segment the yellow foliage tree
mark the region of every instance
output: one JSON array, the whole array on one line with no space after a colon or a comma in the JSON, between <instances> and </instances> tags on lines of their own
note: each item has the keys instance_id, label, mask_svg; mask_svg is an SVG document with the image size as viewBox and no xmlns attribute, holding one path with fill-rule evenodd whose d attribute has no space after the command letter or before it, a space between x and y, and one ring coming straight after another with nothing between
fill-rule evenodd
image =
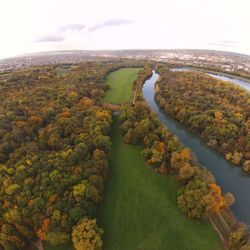
<instances>
[{"instance_id":1,"label":"yellow foliage tree","mask_svg":"<svg viewBox=\"0 0 250 250\"><path fill-rule=\"evenodd\" d=\"M73 228L72 237L72 241L75 249L78 250L87 250L85 249L92 250L101 250L102 248L102 239L101 239L103 232L104 231L100 228L98 226L95 219L89 219L85 216L78 224L78 225Z\"/></svg>"}]
</instances>

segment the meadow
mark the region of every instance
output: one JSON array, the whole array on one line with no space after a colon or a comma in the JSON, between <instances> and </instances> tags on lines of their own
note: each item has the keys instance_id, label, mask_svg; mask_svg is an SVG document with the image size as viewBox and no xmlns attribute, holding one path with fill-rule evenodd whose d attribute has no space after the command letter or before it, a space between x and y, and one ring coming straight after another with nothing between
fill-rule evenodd
<instances>
[{"instance_id":1,"label":"meadow","mask_svg":"<svg viewBox=\"0 0 250 250\"><path fill-rule=\"evenodd\" d=\"M147 165L141 154L142 146L125 144L124 145L119 127L119 120L115 118L112 131L112 148L109 159L110 169L110 175L107 181L106 181L102 204L99 208L98 221L100 225L104 228L104 250L113 250L117 249L121 250L140 249L147 250L172 249L179 250L188 249L192 250L199 249L221 249L221 245L218 237L207 222L189 219L178 209L176 200L179 184L169 176L164 176L157 173ZM135 73L133 69L124 69L111 73L107 79L111 86L108 98L109 102L118 102L119 93L115 93L117 88L112 88L113 85L120 85L116 80L122 78L130 92L127 92L127 97L131 96L133 83L131 75Z\"/></svg>"},{"instance_id":2,"label":"meadow","mask_svg":"<svg viewBox=\"0 0 250 250\"><path fill-rule=\"evenodd\" d=\"M110 86L110 90L108 90L104 99L104 102L112 103L117 104L125 102L128 102L132 100L133 90L133 82L136 80L138 72L142 69L140 68L123 68L109 74L107 77L106 81L109 86Z\"/></svg>"}]
</instances>

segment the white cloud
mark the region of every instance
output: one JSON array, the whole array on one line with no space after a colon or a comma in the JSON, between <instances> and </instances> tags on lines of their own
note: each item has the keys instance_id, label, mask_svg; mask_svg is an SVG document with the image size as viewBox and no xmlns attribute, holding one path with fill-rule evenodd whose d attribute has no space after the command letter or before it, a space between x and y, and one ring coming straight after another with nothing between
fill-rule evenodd
<instances>
[{"instance_id":1,"label":"white cloud","mask_svg":"<svg viewBox=\"0 0 250 250\"><path fill-rule=\"evenodd\" d=\"M86 27L82 24L69 24L59 28L55 31L50 33L39 35L38 38L35 39L34 42L39 42L37 43L44 42L59 42L64 40L68 37L66 36L71 36L74 34L81 33L85 28Z\"/></svg>"},{"instance_id":2,"label":"white cloud","mask_svg":"<svg viewBox=\"0 0 250 250\"><path fill-rule=\"evenodd\" d=\"M119 26L124 25L130 25L136 22L137 21L126 19L110 19L112 20L108 20L103 22L99 24L97 24L89 28L90 33L91 32L99 30L104 28L107 27Z\"/></svg>"},{"instance_id":3,"label":"white cloud","mask_svg":"<svg viewBox=\"0 0 250 250\"><path fill-rule=\"evenodd\" d=\"M1 43L0 50L0 57L8 56L22 53L49 50L66 49L108 49L159 48L190 48L227 50L250 54L250 18L249 14L250 4L249 0L175 0L169 0L139 1L129 0L125 1L109 0L102 1L98 0L85 1L79 0L35 0L0 0L0 7L2 11L0 17ZM30 41L41 41L36 43Z\"/></svg>"}]
</instances>

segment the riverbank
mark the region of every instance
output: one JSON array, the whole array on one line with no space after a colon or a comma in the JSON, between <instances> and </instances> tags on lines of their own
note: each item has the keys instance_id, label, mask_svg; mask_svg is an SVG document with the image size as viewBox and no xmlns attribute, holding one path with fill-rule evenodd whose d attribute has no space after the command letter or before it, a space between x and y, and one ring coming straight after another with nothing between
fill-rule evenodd
<instances>
[{"instance_id":1,"label":"riverbank","mask_svg":"<svg viewBox=\"0 0 250 250\"><path fill-rule=\"evenodd\" d=\"M147 101L153 110L153 111L157 113L163 123L167 126L170 131L178 136L182 143L192 149L200 163L212 172L216 179L216 181L222 188L223 192L231 192L235 196L236 202L231 208L233 212L240 221L244 222L250 226L250 216L249 211L250 201L249 186L250 178L249 174L243 172L241 168L238 168L233 164L228 161L221 155L213 149L209 148L203 140L197 135L195 135L191 132L184 126L161 110L158 106L155 101L154 94L154 84L150 85L144 86L144 96L146 95Z\"/></svg>"},{"instance_id":2,"label":"riverbank","mask_svg":"<svg viewBox=\"0 0 250 250\"><path fill-rule=\"evenodd\" d=\"M248 82L250 85L250 79L248 78L239 76L235 74L232 74L219 71L211 70L200 68L188 66L182 65L184 66L179 66L179 65L175 68L186 68L192 70L199 71L207 73L211 73L212 74L225 76L231 78L233 78Z\"/></svg>"},{"instance_id":3,"label":"riverbank","mask_svg":"<svg viewBox=\"0 0 250 250\"><path fill-rule=\"evenodd\" d=\"M231 192L235 197L236 203L231 206L233 212L239 220L249 225L250 225L250 218L249 209L250 199L250 195L248 191L249 187L250 175L242 171L242 169L237 167L233 164L228 161L221 155L215 150L207 146L206 142L201 139L198 135L195 135L191 132L184 126L161 110L155 102L154 94L155 90L153 82L147 85L144 85L143 90L144 97L151 108L159 117L162 123L166 125L171 132L178 136L181 142L188 147L192 149L200 163L212 172L215 177L216 181L221 187L224 192Z\"/></svg>"},{"instance_id":4,"label":"riverbank","mask_svg":"<svg viewBox=\"0 0 250 250\"><path fill-rule=\"evenodd\" d=\"M217 182L224 192L232 192L236 199L236 203L231 208L240 220L248 224L250 219L248 209L250 202L249 198L250 198L248 190L249 184L249 175L242 173L240 169L233 167L234 165L228 162L214 150L210 149L199 137L194 135L183 126L163 112L158 106L154 99L155 88L155 84L158 78L158 74L154 73L152 77L145 82L142 90L144 98L152 110L156 113L163 124L167 127L169 131L178 136L180 141L186 146L190 148L193 151L197 158L198 162L212 172ZM222 216L214 216L212 219L213 223L225 238L227 238L230 231L227 229L234 230L237 228L238 222L230 211L231 210L222 210L221 212Z\"/></svg>"}]
</instances>

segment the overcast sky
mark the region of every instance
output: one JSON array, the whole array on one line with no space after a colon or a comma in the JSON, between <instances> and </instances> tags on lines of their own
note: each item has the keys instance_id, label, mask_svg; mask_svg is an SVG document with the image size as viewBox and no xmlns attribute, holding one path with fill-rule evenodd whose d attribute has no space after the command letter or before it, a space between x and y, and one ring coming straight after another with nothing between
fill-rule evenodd
<instances>
[{"instance_id":1,"label":"overcast sky","mask_svg":"<svg viewBox=\"0 0 250 250\"><path fill-rule=\"evenodd\" d=\"M172 49L179 48L202 49L212 49L238 52L250 55L250 0L155 0L151 1L141 0L17 0L0 0L0 58L26 53L43 51L77 49Z\"/></svg>"}]
</instances>

